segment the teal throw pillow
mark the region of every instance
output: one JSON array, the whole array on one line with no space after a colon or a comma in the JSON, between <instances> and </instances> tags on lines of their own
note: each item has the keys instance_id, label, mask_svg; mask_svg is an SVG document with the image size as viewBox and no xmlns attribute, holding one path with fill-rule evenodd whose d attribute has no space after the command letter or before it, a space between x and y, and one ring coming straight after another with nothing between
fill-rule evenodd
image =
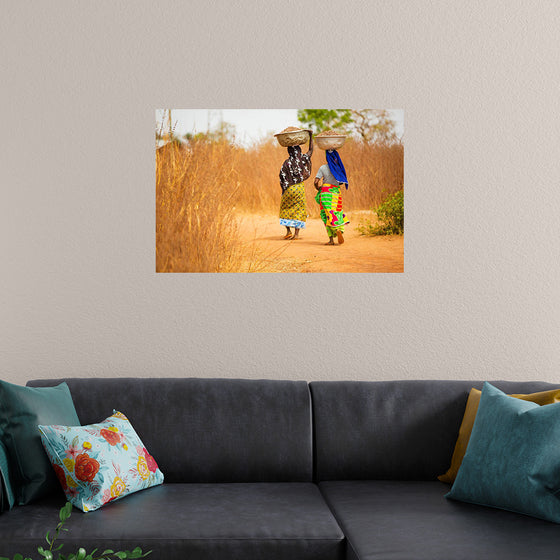
<instances>
[{"instance_id":1,"label":"teal throw pillow","mask_svg":"<svg viewBox=\"0 0 560 560\"><path fill-rule=\"evenodd\" d=\"M50 426L39 426L42 441L58 478L69 501L75 506L85 512L94 510L113 500L122 498L127 495L162 483L164 478L155 460L147 450L125 415L115 411L113 415L99 423L80 427L54 425Z\"/></svg>"},{"instance_id":2,"label":"teal throw pillow","mask_svg":"<svg viewBox=\"0 0 560 560\"><path fill-rule=\"evenodd\" d=\"M0 381L0 439L6 448L10 470L11 484L15 491L15 501L21 506L60 489L58 483L41 442L38 424L57 424L80 425L68 386L64 383L54 387L42 387L38 388L26 387Z\"/></svg>"},{"instance_id":3,"label":"teal throw pillow","mask_svg":"<svg viewBox=\"0 0 560 560\"><path fill-rule=\"evenodd\" d=\"M14 506L15 498L13 487L11 481L10 470L8 460L8 455L5 446L0 439L0 511L10 510Z\"/></svg>"},{"instance_id":4,"label":"teal throw pillow","mask_svg":"<svg viewBox=\"0 0 560 560\"><path fill-rule=\"evenodd\" d=\"M484 383L478 410L466 453L452 488L445 497L461 501L503 509L555 522L560 524L560 403L542 405L508 396L490 384Z\"/></svg>"}]
</instances>

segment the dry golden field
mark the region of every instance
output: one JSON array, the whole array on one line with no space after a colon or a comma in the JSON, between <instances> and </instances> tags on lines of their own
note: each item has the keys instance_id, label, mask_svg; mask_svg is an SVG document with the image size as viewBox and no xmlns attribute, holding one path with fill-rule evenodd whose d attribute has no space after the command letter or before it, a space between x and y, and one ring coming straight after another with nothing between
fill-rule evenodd
<instances>
[{"instance_id":1,"label":"dry golden field","mask_svg":"<svg viewBox=\"0 0 560 560\"><path fill-rule=\"evenodd\" d=\"M202 139L183 144L170 143L156 150L156 272L235 272L262 271L263 256L252 250L239 232L241 215L246 222L247 215L273 215L278 213L281 195L278 174L288 152L273 140L247 149L232 145L226 141L213 141ZM403 188L403 171L404 146L399 143L387 145L379 144L368 145L350 139L340 151L349 178L349 190L343 193L345 211L367 210L376 206L389 194ZM311 176L306 182L308 211L311 218L318 218L318 207L314 199L313 179L320 165L326 164L325 151L315 148L312 159L313 167ZM278 236L283 229L278 225ZM264 260L270 261L270 254ZM302 146L304 153L308 147Z\"/></svg>"}]
</instances>

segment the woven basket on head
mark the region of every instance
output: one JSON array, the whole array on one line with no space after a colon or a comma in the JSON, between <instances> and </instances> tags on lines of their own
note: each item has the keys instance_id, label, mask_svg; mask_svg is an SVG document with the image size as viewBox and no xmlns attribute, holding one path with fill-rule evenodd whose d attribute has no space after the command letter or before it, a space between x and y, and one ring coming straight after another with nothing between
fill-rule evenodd
<instances>
[{"instance_id":1,"label":"woven basket on head","mask_svg":"<svg viewBox=\"0 0 560 560\"><path fill-rule=\"evenodd\" d=\"M346 135L337 132L332 130L327 130L315 136L316 143L319 148L325 150L330 150L337 149L341 148L344 144L346 140Z\"/></svg>"},{"instance_id":2,"label":"woven basket on head","mask_svg":"<svg viewBox=\"0 0 560 560\"><path fill-rule=\"evenodd\" d=\"M278 141L281 146L286 147L305 144L309 139L309 129L300 129L296 127L288 127L281 132L274 135Z\"/></svg>"}]
</instances>

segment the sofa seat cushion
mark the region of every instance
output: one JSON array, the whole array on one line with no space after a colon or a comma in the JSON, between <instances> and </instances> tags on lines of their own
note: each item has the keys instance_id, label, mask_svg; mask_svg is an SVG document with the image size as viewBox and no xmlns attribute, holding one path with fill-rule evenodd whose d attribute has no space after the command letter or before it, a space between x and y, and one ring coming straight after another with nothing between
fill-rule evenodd
<instances>
[{"instance_id":1,"label":"sofa seat cushion","mask_svg":"<svg viewBox=\"0 0 560 560\"><path fill-rule=\"evenodd\" d=\"M259 558L290 560L340 560L344 559L345 541L342 532L325 502L317 486L311 483L247 483L201 484L174 483L161 485L126 497L94 512L84 513L74 509L67 525L69 532L64 534L63 554L74 552L72 544L86 547L89 553L93 548L131 549L139 545L144 551L153 550L150 560L247 560ZM64 504L51 499L15 509L0 516L0 556L11 556L17 552L31 556L39 545L44 545L44 536L47 530L53 530L57 522L58 509Z\"/></svg>"},{"instance_id":2,"label":"sofa seat cushion","mask_svg":"<svg viewBox=\"0 0 560 560\"><path fill-rule=\"evenodd\" d=\"M557 524L510 512L448 500L443 497L450 487L437 481L335 481L320 483L320 489L329 504L348 540L348 560L471 560L475 558L498 560L540 560L557 559L560 548L560 532Z\"/></svg>"}]
</instances>

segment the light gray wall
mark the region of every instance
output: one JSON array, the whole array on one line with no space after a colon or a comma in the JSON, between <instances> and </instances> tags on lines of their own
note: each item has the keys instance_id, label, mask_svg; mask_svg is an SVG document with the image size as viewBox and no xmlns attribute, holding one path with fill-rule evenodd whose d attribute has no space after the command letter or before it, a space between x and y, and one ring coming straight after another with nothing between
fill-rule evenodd
<instances>
[{"instance_id":1,"label":"light gray wall","mask_svg":"<svg viewBox=\"0 0 560 560\"><path fill-rule=\"evenodd\" d=\"M560 381L559 307L560 248L560 111L558 49L560 5L557 1L311 1L267 2L242 0L234 2L5 2L0 27L3 46L0 95L3 126L1 230L1 378L18 383L49 376L203 376L307 379L496 378ZM405 274L156 275L154 252L154 110L161 107L200 108L341 107L405 108Z\"/></svg>"}]
</instances>

